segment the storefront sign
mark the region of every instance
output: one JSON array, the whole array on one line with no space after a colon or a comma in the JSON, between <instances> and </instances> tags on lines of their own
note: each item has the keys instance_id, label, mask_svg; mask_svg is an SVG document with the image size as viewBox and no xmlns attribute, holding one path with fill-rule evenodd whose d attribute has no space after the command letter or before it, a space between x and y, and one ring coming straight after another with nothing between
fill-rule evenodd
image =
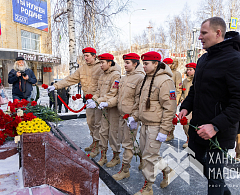
<instances>
[{"instance_id":1,"label":"storefront sign","mask_svg":"<svg viewBox=\"0 0 240 195\"><path fill-rule=\"evenodd\" d=\"M61 63L61 59L59 58L49 56L45 55L40 55L30 54L26 53L18 52L18 57L22 57L27 61L35 61L39 62L52 63L59 64Z\"/></svg>"}]
</instances>

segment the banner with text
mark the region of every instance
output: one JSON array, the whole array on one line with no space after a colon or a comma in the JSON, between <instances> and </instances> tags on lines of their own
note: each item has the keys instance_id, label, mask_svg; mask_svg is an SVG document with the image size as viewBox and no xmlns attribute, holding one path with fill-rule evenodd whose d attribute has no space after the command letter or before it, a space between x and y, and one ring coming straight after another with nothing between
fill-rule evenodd
<instances>
[{"instance_id":1,"label":"banner with text","mask_svg":"<svg viewBox=\"0 0 240 195\"><path fill-rule=\"evenodd\" d=\"M16 22L30 26L44 31L48 32L48 26L47 7L47 2L46 2L42 0L12 0L13 12L13 20Z\"/></svg>"}]
</instances>

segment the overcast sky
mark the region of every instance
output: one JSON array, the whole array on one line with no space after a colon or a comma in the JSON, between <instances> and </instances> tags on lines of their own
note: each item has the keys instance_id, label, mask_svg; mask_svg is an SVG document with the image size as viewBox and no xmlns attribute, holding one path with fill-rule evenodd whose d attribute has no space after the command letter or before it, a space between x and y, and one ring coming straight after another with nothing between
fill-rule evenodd
<instances>
[{"instance_id":1,"label":"overcast sky","mask_svg":"<svg viewBox=\"0 0 240 195\"><path fill-rule=\"evenodd\" d=\"M131 25L132 39L133 41L134 36L140 34L144 31L148 25L149 27L149 23L150 19L156 26L163 25L161 26L165 26L168 24L164 21L167 21L167 16L172 16L180 14L183 9L185 4L187 3L190 9L193 10L192 13L196 12L199 6L201 0L132 0L132 4L131 9L128 13L122 14L116 22L117 27L121 29L122 29L121 38L122 40L126 40L126 42L128 42L129 36L129 17L131 12ZM136 10L137 9L147 9L145 10L139 10L132 13L132 11Z\"/></svg>"}]
</instances>

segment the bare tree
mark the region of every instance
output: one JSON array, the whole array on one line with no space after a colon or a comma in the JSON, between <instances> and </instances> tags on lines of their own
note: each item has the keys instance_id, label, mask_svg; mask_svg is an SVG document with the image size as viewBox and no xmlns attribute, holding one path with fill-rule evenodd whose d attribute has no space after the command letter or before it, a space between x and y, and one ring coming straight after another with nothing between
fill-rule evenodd
<instances>
[{"instance_id":1,"label":"bare tree","mask_svg":"<svg viewBox=\"0 0 240 195\"><path fill-rule=\"evenodd\" d=\"M118 14L127 10L129 4L129 0L52 0L55 1L53 26L55 26L55 37L60 33L62 40L66 37L70 40L69 34L69 30L75 28L76 44L76 53L77 55L81 54L82 48L87 47L94 47L100 52L109 47L110 43L115 36L117 36L118 29L114 26L113 21ZM72 10L73 14L75 25L68 29L69 12L71 13ZM71 1L72 7L71 11L68 6ZM61 43L59 48L66 47L66 45L62 46ZM59 32L57 32L59 28Z\"/></svg>"},{"instance_id":2,"label":"bare tree","mask_svg":"<svg viewBox=\"0 0 240 195\"><path fill-rule=\"evenodd\" d=\"M160 25L157 29L155 37L156 38L156 42L160 44L161 44L163 49L167 49L165 48L169 46L165 45L167 44L167 35L165 29Z\"/></svg>"},{"instance_id":3,"label":"bare tree","mask_svg":"<svg viewBox=\"0 0 240 195\"><path fill-rule=\"evenodd\" d=\"M225 16L223 8L223 0L202 0L199 6L199 8L197 12L198 19L196 20L200 23L206 19L211 17L218 16L224 18Z\"/></svg>"}]
</instances>

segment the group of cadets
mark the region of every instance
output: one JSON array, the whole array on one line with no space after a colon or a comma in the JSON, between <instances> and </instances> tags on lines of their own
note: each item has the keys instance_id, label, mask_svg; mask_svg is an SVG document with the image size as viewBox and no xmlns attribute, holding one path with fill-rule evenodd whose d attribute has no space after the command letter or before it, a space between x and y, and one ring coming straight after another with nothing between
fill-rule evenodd
<instances>
[{"instance_id":1,"label":"group of cadets","mask_svg":"<svg viewBox=\"0 0 240 195\"><path fill-rule=\"evenodd\" d=\"M170 179L175 173L165 162L160 155L161 142L174 140L172 120L175 116L178 104L182 102L186 97L192 84L196 66L195 62L186 65L186 74L187 78L182 82L182 75L177 71L178 62L169 58L164 59L163 62L159 53L153 51L142 54L141 57L135 53L131 53L123 55L124 65L126 74L121 77L121 67L114 60L114 56L108 53L97 56L94 48L88 47L82 50L86 63L80 65L80 67L71 75L53 85L50 90L59 89L81 82L82 88L84 94L92 94L93 98L87 100L87 107L86 111L87 121L93 141L91 145L84 150L91 151L90 155L93 159L101 152L101 157L98 163L101 166L113 167L121 163L119 157L121 145L124 149L121 170L112 176L116 180L120 180L130 177L130 164L134 154L140 156L140 163L139 168L142 172L145 178L145 182L141 190L134 195L143 195L153 194L152 185L155 182L157 170L162 170L163 174L163 179L159 186L162 188L168 186ZM133 147L140 123L141 121L140 140L140 148ZM111 161L107 162L106 154L108 149L108 140L113 152L113 156ZM183 128L188 138L188 125L184 125ZM127 114L130 116L126 119L122 118ZM190 122L191 117L191 113L187 117ZM183 146L188 147L188 141ZM139 63L141 58L143 64Z\"/></svg>"}]
</instances>

